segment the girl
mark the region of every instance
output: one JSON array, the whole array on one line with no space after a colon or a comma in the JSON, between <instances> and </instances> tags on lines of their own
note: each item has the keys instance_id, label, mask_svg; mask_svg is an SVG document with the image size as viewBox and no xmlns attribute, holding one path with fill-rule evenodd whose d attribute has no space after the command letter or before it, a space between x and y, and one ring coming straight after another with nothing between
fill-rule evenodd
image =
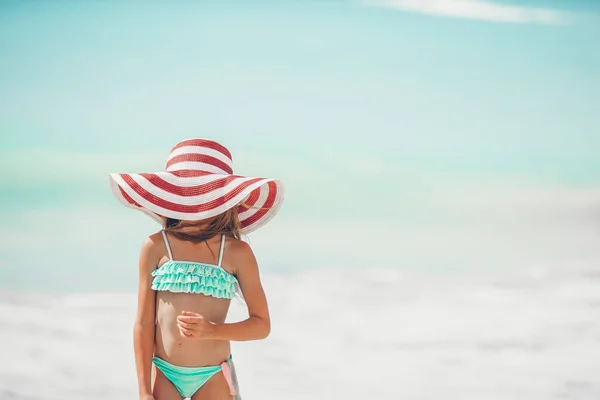
<instances>
[{"instance_id":1,"label":"girl","mask_svg":"<svg viewBox=\"0 0 600 400\"><path fill-rule=\"evenodd\" d=\"M233 175L231 154L223 145L209 139L189 139L178 143L172 150L164 171L156 173L110 175L110 184L116 198L126 206L143 211L161 224L163 229L147 238L143 244L139 260L138 310L134 327L134 348L140 400L178 400L183 397L199 400L241 399L230 350L230 341L258 340L267 337L270 331L270 321L267 303L260 279L256 260L250 247L240 237L263 225L277 213L283 201L283 184L278 180ZM225 323L231 299L242 294L248 309L248 319L235 323Z\"/></svg>"}]
</instances>

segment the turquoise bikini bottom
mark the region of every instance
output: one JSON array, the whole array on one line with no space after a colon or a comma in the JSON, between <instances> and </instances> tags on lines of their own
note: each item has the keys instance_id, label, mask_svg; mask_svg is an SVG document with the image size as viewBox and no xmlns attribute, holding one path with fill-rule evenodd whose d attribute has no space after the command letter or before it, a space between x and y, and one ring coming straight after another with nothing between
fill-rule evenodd
<instances>
[{"instance_id":1,"label":"turquoise bikini bottom","mask_svg":"<svg viewBox=\"0 0 600 400\"><path fill-rule=\"evenodd\" d=\"M232 396L236 396L237 392L232 381L232 377L230 365L231 357L226 361L217 366L195 367L184 367L171 364L157 357L153 357L152 361L156 366L175 387L184 398L190 398L213 376L221 370L227 382Z\"/></svg>"}]
</instances>

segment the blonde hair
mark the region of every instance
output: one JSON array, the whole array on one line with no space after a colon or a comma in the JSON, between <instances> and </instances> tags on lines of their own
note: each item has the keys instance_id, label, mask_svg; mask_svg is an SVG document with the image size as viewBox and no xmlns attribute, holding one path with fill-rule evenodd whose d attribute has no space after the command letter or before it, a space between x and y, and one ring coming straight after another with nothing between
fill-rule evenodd
<instances>
[{"instance_id":1,"label":"blonde hair","mask_svg":"<svg viewBox=\"0 0 600 400\"><path fill-rule=\"evenodd\" d=\"M181 240L196 242L200 242L205 241L215 236L223 234L237 239L241 239L240 228L240 224L238 216L237 207L232 208L212 218L196 221L186 221L169 218L164 218L165 231L169 232L175 237Z\"/></svg>"}]
</instances>

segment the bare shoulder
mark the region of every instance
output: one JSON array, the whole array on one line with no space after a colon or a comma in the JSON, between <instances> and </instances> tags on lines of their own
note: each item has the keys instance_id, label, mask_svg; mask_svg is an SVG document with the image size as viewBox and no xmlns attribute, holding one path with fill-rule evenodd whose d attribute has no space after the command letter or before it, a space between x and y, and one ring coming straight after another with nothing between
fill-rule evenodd
<instances>
[{"instance_id":1,"label":"bare shoulder","mask_svg":"<svg viewBox=\"0 0 600 400\"><path fill-rule=\"evenodd\" d=\"M145 265L149 268L154 268L166 250L162 236L160 231L145 238L142 244L140 256L140 262Z\"/></svg>"},{"instance_id":2,"label":"bare shoulder","mask_svg":"<svg viewBox=\"0 0 600 400\"><path fill-rule=\"evenodd\" d=\"M240 269L250 266L251 267L256 265L256 260L253 252L250 245L245 241L229 237L228 236L226 243L225 255L232 266L239 272Z\"/></svg>"},{"instance_id":3,"label":"bare shoulder","mask_svg":"<svg viewBox=\"0 0 600 400\"><path fill-rule=\"evenodd\" d=\"M242 240L230 237L227 237L226 246L226 252L236 258L243 257L247 257L253 255L252 249L248 243Z\"/></svg>"},{"instance_id":4,"label":"bare shoulder","mask_svg":"<svg viewBox=\"0 0 600 400\"><path fill-rule=\"evenodd\" d=\"M145 239L141 248L147 251L160 251L163 247L164 249L164 241L161 233L160 231L151 235L146 238Z\"/></svg>"}]
</instances>

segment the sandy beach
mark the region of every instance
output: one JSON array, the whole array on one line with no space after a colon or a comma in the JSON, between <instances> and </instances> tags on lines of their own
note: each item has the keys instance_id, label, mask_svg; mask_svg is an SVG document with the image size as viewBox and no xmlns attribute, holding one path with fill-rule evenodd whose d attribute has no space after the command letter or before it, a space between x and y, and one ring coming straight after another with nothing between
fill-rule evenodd
<instances>
[{"instance_id":1,"label":"sandy beach","mask_svg":"<svg viewBox=\"0 0 600 400\"><path fill-rule=\"evenodd\" d=\"M600 395L600 319L600 268L595 267L523 274L502 278L414 274L391 270L368 271L350 270L342 272L335 270L289 275L266 275L263 279L271 305L273 328L271 336L263 342L234 343L233 349L244 399L384 399L474 399L499 400L598 399ZM0 296L0 338L4 346L0 374L0 400L66 399L136 399L131 330L135 307L135 294L32 295L4 292ZM244 318L244 308L234 303L230 314L231 320Z\"/></svg>"}]
</instances>

